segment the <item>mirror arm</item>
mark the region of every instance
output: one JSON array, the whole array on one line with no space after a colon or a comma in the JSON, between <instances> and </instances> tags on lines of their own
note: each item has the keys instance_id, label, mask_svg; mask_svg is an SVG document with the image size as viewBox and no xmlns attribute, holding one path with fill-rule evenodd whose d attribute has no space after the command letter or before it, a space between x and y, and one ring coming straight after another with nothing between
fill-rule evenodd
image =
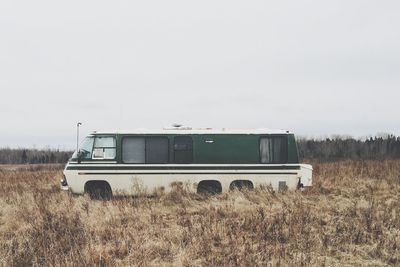
<instances>
[{"instance_id":1,"label":"mirror arm","mask_svg":"<svg viewBox=\"0 0 400 267\"><path fill-rule=\"evenodd\" d=\"M79 165L81 162L81 155L80 148L77 153L77 159Z\"/></svg>"}]
</instances>

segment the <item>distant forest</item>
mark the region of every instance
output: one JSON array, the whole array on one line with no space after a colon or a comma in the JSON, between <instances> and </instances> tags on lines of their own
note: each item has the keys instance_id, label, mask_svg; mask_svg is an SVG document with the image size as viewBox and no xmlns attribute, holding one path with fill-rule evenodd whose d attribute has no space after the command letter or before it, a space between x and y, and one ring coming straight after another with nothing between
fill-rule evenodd
<instances>
[{"instance_id":1,"label":"distant forest","mask_svg":"<svg viewBox=\"0 0 400 267\"><path fill-rule=\"evenodd\" d=\"M301 139L297 140L300 159L312 159L320 161L331 161L351 159L356 160L369 160L400 159L400 138L392 135L388 135L385 137L372 137L364 140L356 139L349 137L345 138L341 137L333 138L329 138L321 140L315 139Z\"/></svg>"},{"instance_id":2,"label":"distant forest","mask_svg":"<svg viewBox=\"0 0 400 267\"><path fill-rule=\"evenodd\" d=\"M350 159L357 160L372 159L376 160L395 159L400 159L400 137L389 135L385 137L373 137L363 140L347 137L341 137L321 139L297 139L299 154L301 160L333 161ZM4 148L0 150L0 164L32 164L55 163L66 163L73 153L72 151L62 151L49 149L45 150L33 149L14 149Z\"/></svg>"},{"instance_id":3,"label":"distant forest","mask_svg":"<svg viewBox=\"0 0 400 267\"><path fill-rule=\"evenodd\" d=\"M34 149L18 149L2 148L0 151L0 164L36 164L59 163L66 163L71 156L73 152L69 151L64 151L48 149L44 150Z\"/></svg>"}]
</instances>

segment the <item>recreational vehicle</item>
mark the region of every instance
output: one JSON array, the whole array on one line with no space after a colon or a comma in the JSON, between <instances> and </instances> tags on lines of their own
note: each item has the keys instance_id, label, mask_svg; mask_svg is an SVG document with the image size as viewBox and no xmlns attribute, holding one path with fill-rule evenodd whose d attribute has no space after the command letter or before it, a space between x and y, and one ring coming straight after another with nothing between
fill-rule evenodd
<instances>
[{"instance_id":1,"label":"recreational vehicle","mask_svg":"<svg viewBox=\"0 0 400 267\"><path fill-rule=\"evenodd\" d=\"M181 127L174 127L157 131L151 130L116 131L96 131L86 137L65 167L61 188L77 194L87 193L92 196L107 197L118 195L133 195L144 192L151 194L157 190L170 190L172 184L181 184L191 191L217 193L244 188L251 189L264 186L270 186L276 191L301 189L312 185L312 166L300 163L294 134L287 131L259 129L255 130L230 130L196 129Z\"/></svg>"}]
</instances>

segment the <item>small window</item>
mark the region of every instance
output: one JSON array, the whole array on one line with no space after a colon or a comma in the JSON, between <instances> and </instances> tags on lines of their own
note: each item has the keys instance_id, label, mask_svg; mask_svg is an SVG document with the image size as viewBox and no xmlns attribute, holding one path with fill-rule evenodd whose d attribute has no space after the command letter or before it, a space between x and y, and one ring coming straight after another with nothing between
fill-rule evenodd
<instances>
[{"instance_id":1,"label":"small window","mask_svg":"<svg viewBox=\"0 0 400 267\"><path fill-rule=\"evenodd\" d=\"M94 143L93 154L93 159L114 159L116 154L116 141L114 137L101 136L97 136L95 139Z\"/></svg>"},{"instance_id":2,"label":"small window","mask_svg":"<svg viewBox=\"0 0 400 267\"><path fill-rule=\"evenodd\" d=\"M287 138L283 136L278 136L274 137L264 137L260 139L260 153L261 163L286 163L287 161L287 156L288 152L287 145Z\"/></svg>"},{"instance_id":3,"label":"small window","mask_svg":"<svg viewBox=\"0 0 400 267\"><path fill-rule=\"evenodd\" d=\"M155 164L162 163L168 163L168 138L164 137L147 137L146 140L146 163L151 163Z\"/></svg>"},{"instance_id":4,"label":"small window","mask_svg":"<svg viewBox=\"0 0 400 267\"><path fill-rule=\"evenodd\" d=\"M124 137L122 141L122 159L124 163L145 163L145 138L143 137Z\"/></svg>"},{"instance_id":5,"label":"small window","mask_svg":"<svg viewBox=\"0 0 400 267\"><path fill-rule=\"evenodd\" d=\"M191 137L189 136L178 136L174 138L174 162L180 164L189 164L193 162L193 142Z\"/></svg>"}]
</instances>

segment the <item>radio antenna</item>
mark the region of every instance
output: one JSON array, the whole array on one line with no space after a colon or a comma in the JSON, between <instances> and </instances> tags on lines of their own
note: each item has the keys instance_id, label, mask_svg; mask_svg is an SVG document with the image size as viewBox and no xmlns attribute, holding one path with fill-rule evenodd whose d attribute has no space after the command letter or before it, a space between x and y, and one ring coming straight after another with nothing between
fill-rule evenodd
<instances>
[{"instance_id":1,"label":"radio antenna","mask_svg":"<svg viewBox=\"0 0 400 267\"><path fill-rule=\"evenodd\" d=\"M79 145L79 126L83 124L80 122L78 122L77 125L77 140L76 149L76 153L80 152L78 151Z\"/></svg>"}]
</instances>

